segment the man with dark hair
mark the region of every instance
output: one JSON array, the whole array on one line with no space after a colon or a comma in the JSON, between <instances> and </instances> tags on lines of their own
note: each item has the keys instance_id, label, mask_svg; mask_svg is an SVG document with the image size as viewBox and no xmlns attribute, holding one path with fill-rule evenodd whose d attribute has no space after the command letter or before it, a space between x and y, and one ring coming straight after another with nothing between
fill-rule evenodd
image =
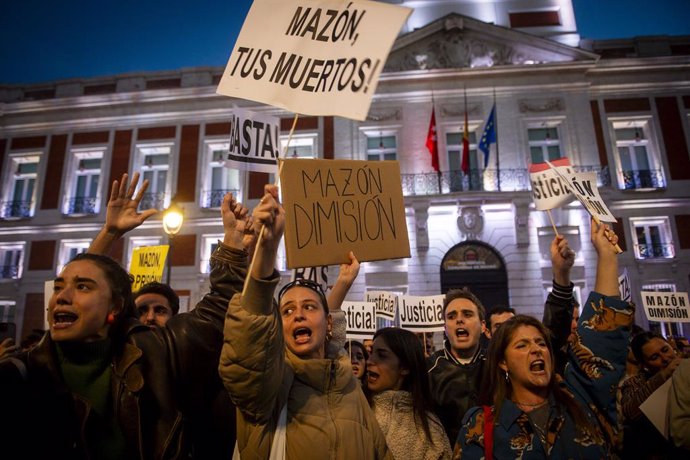
<instances>
[{"instance_id":1,"label":"man with dark hair","mask_svg":"<svg viewBox=\"0 0 690 460\"><path fill-rule=\"evenodd\" d=\"M516 315L516 311L512 307L506 306L497 306L492 308L488 316L486 329L485 330L485 335L487 339L491 339L491 338L502 324L509 319Z\"/></svg>"},{"instance_id":2,"label":"man with dark hair","mask_svg":"<svg viewBox=\"0 0 690 460\"><path fill-rule=\"evenodd\" d=\"M140 321L150 327L163 327L172 316L176 315L179 311L179 297L171 287L165 284L155 282L151 282L141 287L134 295L134 299L139 317Z\"/></svg>"},{"instance_id":3,"label":"man with dark hair","mask_svg":"<svg viewBox=\"0 0 690 460\"><path fill-rule=\"evenodd\" d=\"M481 302L467 287L448 291L444 300L445 336L444 347L427 358L427 367L435 410L441 421L452 445L455 443L464 413L471 407L477 405L479 384L485 357L480 345L480 338L485 329L485 310Z\"/></svg>"}]
</instances>

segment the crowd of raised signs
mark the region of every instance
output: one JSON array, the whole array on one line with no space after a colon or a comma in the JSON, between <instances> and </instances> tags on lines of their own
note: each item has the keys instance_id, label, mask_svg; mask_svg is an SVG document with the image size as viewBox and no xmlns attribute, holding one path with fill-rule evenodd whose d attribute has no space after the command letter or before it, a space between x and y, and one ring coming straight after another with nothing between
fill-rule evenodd
<instances>
[{"instance_id":1,"label":"crowd of raised signs","mask_svg":"<svg viewBox=\"0 0 690 460\"><path fill-rule=\"evenodd\" d=\"M575 303L570 273L576 256L563 236L556 236L550 246L554 282L539 320L506 306L487 309L467 288L448 290L443 301L444 347L429 354L419 335L396 326L380 329L365 343L348 340L342 304L361 267L354 253L350 253L328 295L311 280L298 279L282 286L275 262L287 219L275 186L267 186L259 203L251 212L228 193L220 206L224 236L211 258L210 290L190 312L179 313L179 298L172 287L153 282L132 293L130 274L107 255L114 243L156 213L137 209L148 183L137 188L139 176L113 182L105 223L87 253L74 257L56 277L48 308L49 330L19 347L6 340L0 347L0 430L2 458L115 459L327 458L331 459L562 458L690 458L690 348L686 339L666 337L635 327L633 305L620 299L618 284L617 237L606 224L591 223L591 240L597 254L595 287L581 307ZM664 406L661 424L645 405Z\"/></svg>"}]
</instances>

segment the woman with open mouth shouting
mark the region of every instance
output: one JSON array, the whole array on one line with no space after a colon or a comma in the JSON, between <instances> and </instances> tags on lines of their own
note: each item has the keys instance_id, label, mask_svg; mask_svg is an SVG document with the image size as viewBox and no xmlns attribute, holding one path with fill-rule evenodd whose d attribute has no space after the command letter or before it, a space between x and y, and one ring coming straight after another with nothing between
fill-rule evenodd
<instances>
[{"instance_id":1,"label":"woman with open mouth shouting","mask_svg":"<svg viewBox=\"0 0 690 460\"><path fill-rule=\"evenodd\" d=\"M610 459L615 441L616 413L614 389L625 370L628 340L634 312L632 305L621 301L618 288L617 259L614 247L618 238L603 225L592 223L591 238L598 255L595 289L585 304L574 339L570 345L569 361L563 379L554 372L554 356L548 331L542 323L530 316L518 315L504 323L490 343L483 381L485 392L481 395L485 406L472 408L466 413L455 447L454 458L473 459L515 458L530 459Z\"/></svg>"},{"instance_id":2,"label":"woman with open mouth shouting","mask_svg":"<svg viewBox=\"0 0 690 460\"><path fill-rule=\"evenodd\" d=\"M326 298L318 285L306 280L298 280L287 285L280 291L278 305L274 303L273 295L281 277L275 269L276 257L285 222L285 213L278 200L278 187L267 185L261 202L253 211L254 218L263 228L243 294L234 296L229 307L225 325L225 338L219 368L222 379L239 411L237 423L237 450L242 460L277 458L300 459L308 458L363 459L391 458L382 432L352 371L349 357L340 344L332 341L333 323Z\"/></svg>"},{"instance_id":3,"label":"woman with open mouth shouting","mask_svg":"<svg viewBox=\"0 0 690 460\"><path fill-rule=\"evenodd\" d=\"M444 429L438 417L434 414L422 345L414 333L400 328L384 328L376 332L368 365L367 378L368 392L378 422L385 435L389 448L396 459L426 459L430 460L451 459L451 448Z\"/></svg>"}]
</instances>

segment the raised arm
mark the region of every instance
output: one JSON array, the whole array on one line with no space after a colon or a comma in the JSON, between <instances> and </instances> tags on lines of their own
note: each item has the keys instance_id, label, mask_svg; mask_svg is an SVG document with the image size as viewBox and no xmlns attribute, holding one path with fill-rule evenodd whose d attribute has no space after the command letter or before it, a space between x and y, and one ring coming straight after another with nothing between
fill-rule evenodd
<instances>
[{"instance_id":1,"label":"raised arm","mask_svg":"<svg viewBox=\"0 0 690 460\"><path fill-rule=\"evenodd\" d=\"M347 325L345 315L341 308L343 302L349 290L358 276L360 264L351 250L348 255L350 262L340 265L340 269L338 277L328 296L328 300L329 309L332 319L332 337L331 342L340 348L344 347L346 340L346 331Z\"/></svg>"},{"instance_id":2,"label":"raised arm","mask_svg":"<svg viewBox=\"0 0 690 460\"><path fill-rule=\"evenodd\" d=\"M350 289L357 277L360 269L360 264L352 251L350 251L348 255L350 262L346 263L340 265L339 275L328 296L328 305L331 312L340 310L342 303L345 299Z\"/></svg>"},{"instance_id":3,"label":"raised arm","mask_svg":"<svg viewBox=\"0 0 690 460\"><path fill-rule=\"evenodd\" d=\"M288 370L284 360L285 348L282 332L282 323L274 306L273 295L280 277L274 267L279 243L284 227L285 213L278 200L278 189L274 186L266 186L265 194L253 212L256 225L263 226L262 235L257 243L253 264L243 293L235 295L230 303L225 322L224 341L219 367L221 378L233 401L246 419L256 423L264 423L273 415L284 375Z\"/></svg>"},{"instance_id":4,"label":"raised arm","mask_svg":"<svg viewBox=\"0 0 690 460\"><path fill-rule=\"evenodd\" d=\"M570 249L567 239L561 235L557 235L551 243L550 250L553 274L552 290L549 294L545 303L543 318L544 325L550 330L553 350L559 350L565 345L570 334L573 305L573 285L570 279L570 274L576 254ZM559 369L563 368L565 364L563 362Z\"/></svg>"},{"instance_id":5,"label":"raised arm","mask_svg":"<svg viewBox=\"0 0 690 460\"><path fill-rule=\"evenodd\" d=\"M105 223L88 249L88 253L101 254L109 254L113 244L127 232L137 227L150 217L157 213L157 209L148 209L139 213L138 206L148 186L148 181L145 179L135 196L135 192L139 179L139 173L135 172L128 186L128 174L124 173L120 181L113 181L110 197L107 207Z\"/></svg>"},{"instance_id":6,"label":"raised arm","mask_svg":"<svg viewBox=\"0 0 690 460\"><path fill-rule=\"evenodd\" d=\"M591 239L598 255L596 276L595 291L604 296L618 297L620 296L618 280L618 262L617 253L615 247L618 241L618 236L611 230L607 224L601 223L598 224L592 220L591 225Z\"/></svg>"},{"instance_id":7,"label":"raised arm","mask_svg":"<svg viewBox=\"0 0 690 460\"><path fill-rule=\"evenodd\" d=\"M611 390L617 386L625 370L630 330L634 315L634 309L631 304L621 301L618 288L617 259L615 248L617 237L612 231L606 232L608 225L592 222L591 239L597 253L597 268L595 290L591 292L583 307L575 338L571 344L570 365L566 370L566 381L576 393L599 410L607 418L610 423L615 425L617 417L615 392Z\"/></svg>"}]
</instances>

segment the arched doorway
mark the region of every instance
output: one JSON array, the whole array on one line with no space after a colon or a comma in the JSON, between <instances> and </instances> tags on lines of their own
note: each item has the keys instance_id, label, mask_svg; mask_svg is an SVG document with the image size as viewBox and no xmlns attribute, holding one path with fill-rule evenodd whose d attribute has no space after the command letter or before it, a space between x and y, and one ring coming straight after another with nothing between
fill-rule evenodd
<instances>
[{"instance_id":1,"label":"arched doorway","mask_svg":"<svg viewBox=\"0 0 690 460\"><path fill-rule=\"evenodd\" d=\"M479 241L466 241L456 245L447 252L441 264L441 289L444 294L450 289L468 286L472 292L477 295L486 309L488 314L493 307L500 305L509 306L508 282L505 264L502 257L494 248L487 244Z\"/></svg>"}]
</instances>

